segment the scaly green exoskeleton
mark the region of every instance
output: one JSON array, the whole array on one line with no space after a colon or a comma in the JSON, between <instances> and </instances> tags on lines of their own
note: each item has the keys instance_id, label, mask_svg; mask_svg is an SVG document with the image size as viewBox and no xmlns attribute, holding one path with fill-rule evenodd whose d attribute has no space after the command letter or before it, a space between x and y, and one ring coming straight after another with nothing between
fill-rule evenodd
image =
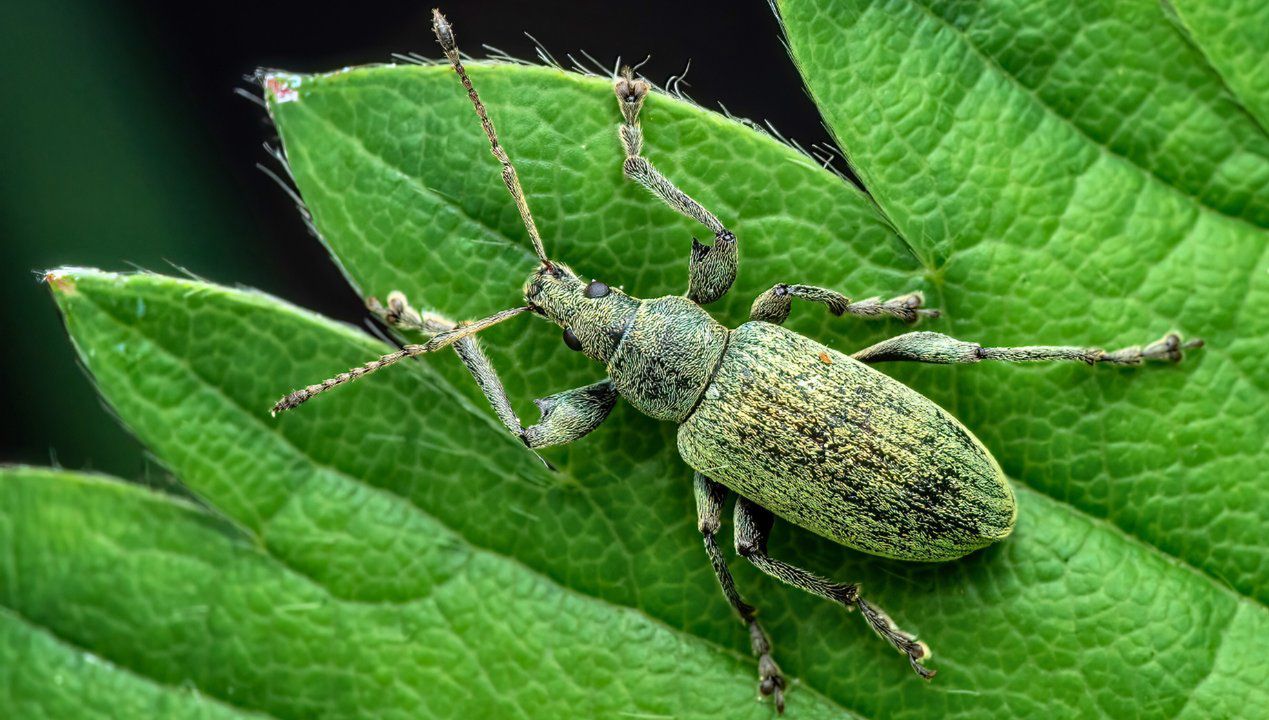
<instances>
[{"instance_id":1,"label":"scaly green exoskeleton","mask_svg":"<svg viewBox=\"0 0 1269 720\"><path fill-rule=\"evenodd\" d=\"M969 430L931 400L868 366L885 360L944 364L1073 360L1089 364L1136 365L1148 360L1180 361L1184 349L1202 346L1172 333L1149 345L1107 352L1097 348L1061 346L985 347L932 332L908 332L847 356L782 327L795 299L824 304L833 314L915 321L938 313L923 307L920 292L854 301L835 291L806 285L777 284L754 301L750 321L733 330L723 326L700 307L721 298L734 283L738 266L738 238L713 214L668 180L642 155L643 135L638 116L652 87L627 69L614 82L622 117L618 133L624 153L623 173L676 211L704 225L714 236L712 246L692 240L686 295L641 300L599 281L585 282L569 268L547 256L513 166L461 62L451 25L434 11L435 35L469 96L540 263L523 285L525 304L467 324L414 310L399 291L389 295L386 307L372 300L370 308L389 324L430 338L288 395L275 405L274 413L293 408L317 394L407 358L453 347L504 425L530 449L572 442L597 428L609 414L619 395L652 418L678 423L677 450L693 470L699 531L724 595L746 625L758 664L760 693L783 711L785 682L772 656L772 641L738 591L717 542L723 504L735 492L735 550L765 574L859 612L873 630L905 656L922 678L935 675L921 663L931 655L927 646L861 597L855 584L833 582L769 556L766 543L776 515L845 546L876 555L914 561L950 561L1009 536L1017 516L1014 494L992 455ZM539 315L562 328L565 345L605 365L605 379L535 401L542 415L538 423L524 428L474 334L524 312Z\"/></svg>"}]
</instances>

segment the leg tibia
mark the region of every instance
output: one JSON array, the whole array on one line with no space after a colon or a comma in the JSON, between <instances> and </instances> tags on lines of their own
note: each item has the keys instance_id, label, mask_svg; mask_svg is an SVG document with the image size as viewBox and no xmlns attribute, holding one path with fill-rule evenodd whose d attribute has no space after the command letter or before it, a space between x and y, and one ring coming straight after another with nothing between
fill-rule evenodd
<instances>
[{"instance_id":1,"label":"leg tibia","mask_svg":"<svg viewBox=\"0 0 1269 720\"><path fill-rule=\"evenodd\" d=\"M790 585L843 605L849 610L858 609L871 628L894 648L907 657L913 670L923 678L931 678L936 672L924 667L920 661L930 657L930 649L913 635L899 629L885 613L861 598L856 585L834 583L807 571L770 557L767 553L767 540L774 518L770 512L744 498L738 498L735 513L736 550L763 572Z\"/></svg>"},{"instance_id":2,"label":"leg tibia","mask_svg":"<svg viewBox=\"0 0 1269 720\"><path fill-rule=\"evenodd\" d=\"M710 212L676 186L653 166L651 162L641 156L628 156L623 163L623 171L626 176L644 187L674 210L685 216L693 219L705 226L717 235L725 231L723 224Z\"/></svg>"}]
</instances>

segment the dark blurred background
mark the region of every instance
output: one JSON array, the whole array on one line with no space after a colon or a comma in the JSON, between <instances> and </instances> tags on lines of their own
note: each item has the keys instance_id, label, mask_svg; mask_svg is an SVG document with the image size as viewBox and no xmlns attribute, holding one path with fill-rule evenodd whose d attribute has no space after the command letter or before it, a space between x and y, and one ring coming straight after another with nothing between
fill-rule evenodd
<instances>
[{"instance_id":1,"label":"dark blurred background","mask_svg":"<svg viewBox=\"0 0 1269 720\"><path fill-rule=\"evenodd\" d=\"M318 242L308 235L289 198L255 165L269 160L261 145L275 136L261 108L233 92L258 65L309 72L390 60L394 51L439 56L429 29L429 2L314 3L297 1L193 3L92 0L8 0L0 5L0 315L0 407L4 407L0 462L49 463L143 479L162 474L104 408L78 365L38 271L68 263L121 271L136 267L172 274L187 271L218 283L254 286L339 319L362 323L366 314ZM522 58L535 58L534 37L558 59L585 51L610 67L617 56L636 61L651 56L641 73L660 83L690 67L683 89L705 107L717 109L720 101L735 115L766 121L805 146L829 140L783 47L774 15L764 0L661 0L653 2L529 2L453 0L444 7L468 53L483 57L485 43Z\"/></svg>"}]
</instances>

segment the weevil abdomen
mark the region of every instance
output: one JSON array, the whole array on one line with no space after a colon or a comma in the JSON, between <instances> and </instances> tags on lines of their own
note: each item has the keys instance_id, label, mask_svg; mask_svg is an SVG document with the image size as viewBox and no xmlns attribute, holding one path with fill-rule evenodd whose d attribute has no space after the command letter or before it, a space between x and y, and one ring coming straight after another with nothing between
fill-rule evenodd
<instances>
[{"instance_id":1,"label":"weevil abdomen","mask_svg":"<svg viewBox=\"0 0 1269 720\"><path fill-rule=\"evenodd\" d=\"M695 411L682 423L677 434L680 454L693 468L782 517L841 544L876 555L918 561L952 560L1010 535L1016 515L1015 497L996 461L973 434L940 406L894 379L797 333L766 322L751 322L733 330L719 367Z\"/></svg>"}]
</instances>

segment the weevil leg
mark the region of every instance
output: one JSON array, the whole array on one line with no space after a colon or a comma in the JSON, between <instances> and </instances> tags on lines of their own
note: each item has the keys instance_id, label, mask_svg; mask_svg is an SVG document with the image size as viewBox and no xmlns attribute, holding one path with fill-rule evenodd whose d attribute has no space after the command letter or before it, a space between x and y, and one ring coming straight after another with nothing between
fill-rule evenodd
<instances>
[{"instance_id":1,"label":"weevil leg","mask_svg":"<svg viewBox=\"0 0 1269 720\"><path fill-rule=\"evenodd\" d=\"M698 519L698 528L703 538L705 548L723 593L748 629L753 654L758 658L759 680L759 691L764 696L772 696L777 712L783 713L785 681L771 654L770 638L756 618L756 609L743 600L736 589L734 581L722 552L718 546L716 536L720 528L723 504L729 492L726 487L697 472L694 476L694 488Z\"/></svg>"},{"instance_id":2,"label":"weevil leg","mask_svg":"<svg viewBox=\"0 0 1269 720\"><path fill-rule=\"evenodd\" d=\"M457 328L457 323L437 314L431 313L421 313L410 305L405 295L399 291L392 291L387 297L386 306L373 296L367 302L367 308L386 324L394 328L431 335Z\"/></svg>"},{"instance_id":3,"label":"weevil leg","mask_svg":"<svg viewBox=\"0 0 1269 720\"><path fill-rule=\"evenodd\" d=\"M988 360L1009 362L1062 361L1079 361L1090 365L1101 364L1128 366L1139 365L1146 361L1163 361L1178 362L1182 360L1184 350L1202 347L1203 340L1184 341L1178 333L1169 333L1162 338L1145 346L1132 346L1109 352L1097 347L1057 346L985 347L976 343L966 342L936 332L913 332L894 337L852 354L853 359L868 363L892 361L906 361L939 364L970 364Z\"/></svg>"},{"instance_id":4,"label":"weevil leg","mask_svg":"<svg viewBox=\"0 0 1269 720\"><path fill-rule=\"evenodd\" d=\"M448 347L461 345L472 346L467 341L481 331L529 311L530 307L522 306L504 310L479 320L459 324L451 329L434 334L426 342L419 344L408 344L397 350L316 383L291 392L275 403L271 410L272 415L294 409L316 396L348 383L352 382L404 360L439 351Z\"/></svg>"},{"instance_id":5,"label":"weevil leg","mask_svg":"<svg viewBox=\"0 0 1269 720\"><path fill-rule=\"evenodd\" d=\"M823 303L835 317L847 314L867 318L893 317L912 323L923 317L938 317L938 310L922 308L924 298L921 292L912 292L884 301L877 296L855 302L833 290L807 285L778 284L756 298L751 308L750 319L782 324L789 316L793 299Z\"/></svg>"},{"instance_id":6,"label":"weevil leg","mask_svg":"<svg viewBox=\"0 0 1269 720\"><path fill-rule=\"evenodd\" d=\"M454 349L505 427L531 449L569 443L582 437L597 428L607 417L615 405L617 392L609 379L597 383L569 390L534 401L541 413L541 422L527 428L523 427L491 362L483 351L475 337L467 337L454 344ZM410 305L401 292L389 293L386 307L373 298L368 303L370 310L391 326L430 335L454 329L458 325L440 315L419 312Z\"/></svg>"},{"instance_id":7,"label":"weevil leg","mask_svg":"<svg viewBox=\"0 0 1269 720\"><path fill-rule=\"evenodd\" d=\"M844 605L848 609L857 609L875 632L902 654L906 655L913 670L923 678L931 678L936 672L923 666L920 661L930 657L930 649L915 636L902 630L880 609L860 598L857 585L835 583L807 571L770 557L767 553L767 540L775 517L769 511L740 496L737 500L735 511L735 540L737 552L766 574L807 592Z\"/></svg>"},{"instance_id":8,"label":"weevil leg","mask_svg":"<svg viewBox=\"0 0 1269 720\"><path fill-rule=\"evenodd\" d=\"M714 246L704 245L694 238L690 257L688 298L702 305L716 301L728 291L736 278L738 265L737 238L708 210L677 187L642 156L643 135L638 116L652 86L641 78L636 78L630 68L624 68L614 87L624 117L618 133L625 152L623 171L626 176L644 187L677 212L706 226L715 236Z\"/></svg>"}]
</instances>

